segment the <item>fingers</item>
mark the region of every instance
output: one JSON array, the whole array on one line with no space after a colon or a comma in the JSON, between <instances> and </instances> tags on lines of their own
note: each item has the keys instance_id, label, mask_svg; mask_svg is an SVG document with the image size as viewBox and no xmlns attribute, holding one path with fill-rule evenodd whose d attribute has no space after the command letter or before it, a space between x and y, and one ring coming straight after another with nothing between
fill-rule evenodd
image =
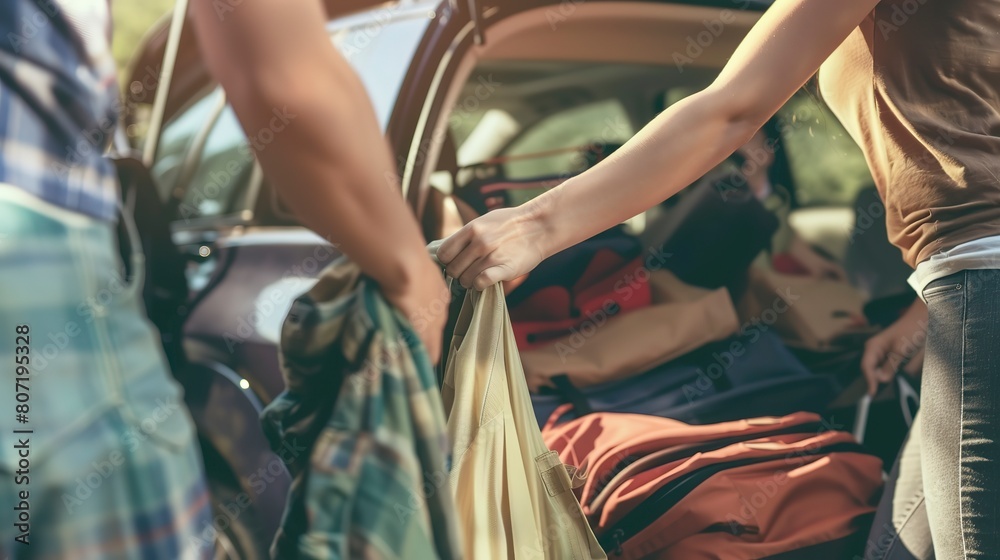
<instances>
[{"instance_id":1,"label":"fingers","mask_svg":"<svg viewBox=\"0 0 1000 560\"><path fill-rule=\"evenodd\" d=\"M880 385L891 382L894 376L894 370L892 370L884 363L882 363L873 370L869 371L865 371L865 375L868 387L868 393L874 397L877 393Z\"/></svg>"},{"instance_id":2,"label":"fingers","mask_svg":"<svg viewBox=\"0 0 1000 560\"><path fill-rule=\"evenodd\" d=\"M437 255L438 259L442 264L447 265L451 263L466 247L472 239L472 231L467 225L443 241L438 250Z\"/></svg>"},{"instance_id":3,"label":"fingers","mask_svg":"<svg viewBox=\"0 0 1000 560\"><path fill-rule=\"evenodd\" d=\"M511 269L509 266L503 263L503 259L496 259L497 253L494 252L478 260L466 269L458 281L467 289L474 289L478 291L482 291L499 282L512 279L513 275L509 273Z\"/></svg>"},{"instance_id":4,"label":"fingers","mask_svg":"<svg viewBox=\"0 0 1000 560\"><path fill-rule=\"evenodd\" d=\"M454 276L464 288L469 289L474 288L476 279L480 273L491 265L490 263L489 256L484 258L480 258L468 265L458 276Z\"/></svg>"},{"instance_id":5,"label":"fingers","mask_svg":"<svg viewBox=\"0 0 1000 560\"><path fill-rule=\"evenodd\" d=\"M868 388L868 393L873 396L877 393L878 388L886 355L885 349L878 338L872 338L866 345L861 364L862 371L866 379Z\"/></svg>"},{"instance_id":6,"label":"fingers","mask_svg":"<svg viewBox=\"0 0 1000 560\"><path fill-rule=\"evenodd\" d=\"M469 240L447 263L445 267L446 273L451 277L459 280L463 287L468 288L472 286L472 281L476 274L469 276L471 271L478 273L480 269L474 269L475 265L485 256L481 240L475 236L470 227Z\"/></svg>"},{"instance_id":7,"label":"fingers","mask_svg":"<svg viewBox=\"0 0 1000 560\"><path fill-rule=\"evenodd\" d=\"M866 373L865 375L867 387L867 394L874 397L878 391L878 383L875 378Z\"/></svg>"},{"instance_id":8,"label":"fingers","mask_svg":"<svg viewBox=\"0 0 1000 560\"><path fill-rule=\"evenodd\" d=\"M880 385L891 382L896 374L899 365L891 353L887 353L882 349L873 352L866 349L862 362L862 369L867 382L869 394L873 396L877 393Z\"/></svg>"},{"instance_id":9,"label":"fingers","mask_svg":"<svg viewBox=\"0 0 1000 560\"><path fill-rule=\"evenodd\" d=\"M459 279L460 284L467 289L474 289L478 291L482 291L500 282L512 279L511 269L507 265L498 263L493 257L493 254L478 260L469 267L466 270Z\"/></svg>"},{"instance_id":10,"label":"fingers","mask_svg":"<svg viewBox=\"0 0 1000 560\"><path fill-rule=\"evenodd\" d=\"M878 365L863 364L862 369L866 381L868 394L874 396L877 392L879 384L878 377ZM868 355L866 354L864 359L868 360Z\"/></svg>"},{"instance_id":11,"label":"fingers","mask_svg":"<svg viewBox=\"0 0 1000 560\"><path fill-rule=\"evenodd\" d=\"M510 268L504 265L496 265L488 268L479 273L476 277L474 283L474 288L480 292L495 284L502 281L511 279Z\"/></svg>"}]
</instances>

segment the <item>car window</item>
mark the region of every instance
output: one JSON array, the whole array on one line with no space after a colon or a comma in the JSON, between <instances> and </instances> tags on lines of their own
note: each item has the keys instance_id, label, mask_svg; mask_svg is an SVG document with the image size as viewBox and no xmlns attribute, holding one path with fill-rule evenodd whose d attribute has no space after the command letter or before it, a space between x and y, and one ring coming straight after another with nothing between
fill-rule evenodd
<instances>
[{"instance_id":1,"label":"car window","mask_svg":"<svg viewBox=\"0 0 1000 560\"><path fill-rule=\"evenodd\" d=\"M798 204L805 207L814 206L851 206L860 191L875 184L861 150L821 99L809 92L803 90L784 106L778 115L781 125L781 134L787 155Z\"/></svg>"},{"instance_id":2,"label":"car window","mask_svg":"<svg viewBox=\"0 0 1000 560\"><path fill-rule=\"evenodd\" d=\"M621 102L616 99L608 99L568 109L544 118L529 128L505 150L504 155L513 156L542 153L563 148L573 148L595 143L621 144L631 138L635 131ZM505 167L506 177L513 179L558 175L582 171L585 162L580 152L570 152L536 158L522 159L508 162Z\"/></svg>"},{"instance_id":3,"label":"car window","mask_svg":"<svg viewBox=\"0 0 1000 560\"><path fill-rule=\"evenodd\" d=\"M176 186L188 151L195 137L202 131L220 103L221 92L217 89L204 95L164 125L161 133L156 156L152 165L151 173L156 183L161 200L166 200L167 196Z\"/></svg>"},{"instance_id":4,"label":"car window","mask_svg":"<svg viewBox=\"0 0 1000 560\"><path fill-rule=\"evenodd\" d=\"M384 25L378 18L387 15L376 11L374 22L370 21L335 32L332 36L333 43L356 71L367 91L381 127L385 130L404 78L421 39L431 21L429 17L419 16L400 19ZM391 7L384 10L389 11L395 9Z\"/></svg>"},{"instance_id":5,"label":"car window","mask_svg":"<svg viewBox=\"0 0 1000 560\"><path fill-rule=\"evenodd\" d=\"M231 106L227 105L213 125L198 158L198 162L185 193L179 210L181 219L212 217L232 214L242 210L243 195L248 187L254 161L254 157L245 134Z\"/></svg>"},{"instance_id":6,"label":"car window","mask_svg":"<svg viewBox=\"0 0 1000 560\"><path fill-rule=\"evenodd\" d=\"M175 189L181 186L184 190L175 220L224 216L238 212L253 201L245 200L254 160L248 141L231 108L227 105L216 120L223 93L218 87L199 98L165 124L161 131L157 153L151 170L163 200ZM431 20L422 17L403 17L389 23L380 23L375 34L370 21L338 30L336 21L330 27L331 39L356 70L370 97L380 124L384 129L388 122L404 77L418 45ZM183 169L192 146L207 125L212 127L198 156L193 161L193 168ZM177 183L183 177L191 177L182 186Z\"/></svg>"}]
</instances>

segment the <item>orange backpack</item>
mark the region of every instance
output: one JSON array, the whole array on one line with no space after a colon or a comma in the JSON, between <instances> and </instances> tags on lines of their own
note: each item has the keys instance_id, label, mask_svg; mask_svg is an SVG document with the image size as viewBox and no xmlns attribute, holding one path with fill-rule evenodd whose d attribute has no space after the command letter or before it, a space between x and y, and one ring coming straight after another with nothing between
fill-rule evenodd
<instances>
[{"instance_id":1,"label":"orange backpack","mask_svg":"<svg viewBox=\"0 0 1000 560\"><path fill-rule=\"evenodd\" d=\"M699 426L651 416L613 413L594 413L557 426L555 421L568 407L562 407L542 431L548 448L559 452L562 461L586 471L587 481L576 493L599 540L611 559L731 560L772 559L845 560L861 551L882 482L881 460L865 452L849 433L829 430L818 414L798 413L780 418L762 418Z\"/></svg>"}]
</instances>

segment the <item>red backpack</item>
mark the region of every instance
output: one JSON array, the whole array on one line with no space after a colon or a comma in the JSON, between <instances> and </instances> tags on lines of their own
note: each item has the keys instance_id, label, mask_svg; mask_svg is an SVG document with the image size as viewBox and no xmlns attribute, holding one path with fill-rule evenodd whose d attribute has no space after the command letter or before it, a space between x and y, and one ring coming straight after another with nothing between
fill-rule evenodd
<instances>
[{"instance_id":1,"label":"red backpack","mask_svg":"<svg viewBox=\"0 0 1000 560\"><path fill-rule=\"evenodd\" d=\"M586 323L601 324L610 315L619 315L650 306L652 300L648 269L644 268L644 255L631 259L627 259L611 250L602 249L594 253L580 277L572 286L552 285L540 289L510 310L511 321L518 348L524 350L545 346L573 333L574 329Z\"/></svg>"},{"instance_id":2,"label":"red backpack","mask_svg":"<svg viewBox=\"0 0 1000 560\"><path fill-rule=\"evenodd\" d=\"M844 560L861 551L882 482L881 460L865 452L849 433L827 430L818 414L798 413L780 418L762 418L698 426L653 416L597 412L558 426L553 421L568 409L563 406L542 431L547 445L559 453L564 463L577 466L586 472L587 480L577 493L598 539L612 559L733 560L772 559Z\"/></svg>"}]
</instances>

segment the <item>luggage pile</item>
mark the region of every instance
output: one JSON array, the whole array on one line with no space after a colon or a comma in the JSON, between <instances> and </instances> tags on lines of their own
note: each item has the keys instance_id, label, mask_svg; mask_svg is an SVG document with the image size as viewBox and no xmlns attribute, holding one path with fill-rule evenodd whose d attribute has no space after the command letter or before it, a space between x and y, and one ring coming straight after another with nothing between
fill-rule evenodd
<instances>
[{"instance_id":1,"label":"luggage pile","mask_svg":"<svg viewBox=\"0 0 1000 560\"><path fill-rule=\"evenodd\" d=\"M624 412L654 415L700 424L760 416L779 416L802 411L821 413L860 375L860 348L873 331L864 319L862 295L849 284L786 273L760 264L759 254L767 252L777 219L753 197L731 187L718 188L723 179L708 178L688 188L665 216L648 226L640 238L617 227L550 257L524 278L508 287L507 306L540 426L561 403L575 404L565 419L593 412ZM492 196L509 183L483 184L478 189Z\"/></svg>"},{"instance_id":2,"label":"luggage pile","mask_svg":"<svg viewBox=\"0 0 1000 560\"><path fill-rule=\"evenodd\" d=\"M883 480L882 461L861 446L845 427L823 419L860 377L860 350L873 329L865 320L863 295L846 283L803 277L783 254L762 261L778 223L756 199L709 176L686 190L673 207L639 237L617 227L549 258L528 275L505 286L507 308L536 417L547 446L586 481L573 490L602 548L610 558L719 559L783 558L838 559L853 557L862 550ZM507 181L476 183L475 194L462 199L481 211L509 205L526 187Z\"/></svg>"},{"instance_id":3,"label":"luggage pile","mask_svg":"<svg viewBox=\"0 0 1000 560\"><path fill-rule=\"evenodd\" d=\"M549 424L544 431L546 443L568 464L586 465L587 481L577 493L598 540L611 558L635 559L646 558L686 560L788 558L843 560L860 550L875 510L873 500L882 483L881 461L863 450L850 434L829 429L817 414L803 413L696 426L673 420L644 415L597 413L557 426Z\"/></svg>"}]
</instances>

